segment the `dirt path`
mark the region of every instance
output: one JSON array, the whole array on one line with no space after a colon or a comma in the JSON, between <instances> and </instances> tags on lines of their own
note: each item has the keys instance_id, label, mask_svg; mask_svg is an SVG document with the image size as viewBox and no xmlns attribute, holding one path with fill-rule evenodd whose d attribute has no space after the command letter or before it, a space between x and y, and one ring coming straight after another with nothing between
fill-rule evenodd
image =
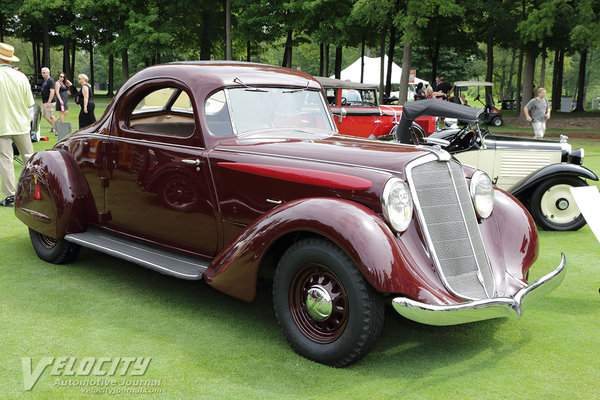
<instances>
[{"instance_id":1,"label":"dirt path","mask_svg":"<svg viewBox=\"0 0 600 400\"><path fill-rule=\"evenodd\" d=\"M559 133L547 133L545 137L558 137L562 134L572 138L583 139L600 139L600 119L596 118L551 118L547 123L547 128L553 128L570 130L569 132ZM525 132L506 132L507 135L522 136L533 136L531 127L525 120L515 117L504 117L504 125L523 128ZM591 132L587 130L594 130L597 132Z\"/></svg>"}]
</instances>

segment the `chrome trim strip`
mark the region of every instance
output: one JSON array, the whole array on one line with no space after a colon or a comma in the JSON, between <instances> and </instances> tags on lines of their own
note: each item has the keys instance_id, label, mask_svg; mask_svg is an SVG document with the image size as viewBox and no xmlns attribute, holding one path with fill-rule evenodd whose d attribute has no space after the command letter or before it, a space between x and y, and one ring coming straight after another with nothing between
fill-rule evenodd
<instances>
[{"instance_id":1,"label":"chrome trim strip","mask_svg":"<svg viewBox=\"0 0 600 400\"><path fill-rule=\"evenodd\" d=\"M563 280L566 272L566 256L561 252L561 262L555 270L521 289L512 297L506 297L472 301L458 304L438 305L427 304L403 297L397 297L392 300L392 305L397 312L406 318L424 324L440 326L454 325L502 317L522 317L523 306L528 303L544 296L558 287Z\"/></svg>"}]
</instances>

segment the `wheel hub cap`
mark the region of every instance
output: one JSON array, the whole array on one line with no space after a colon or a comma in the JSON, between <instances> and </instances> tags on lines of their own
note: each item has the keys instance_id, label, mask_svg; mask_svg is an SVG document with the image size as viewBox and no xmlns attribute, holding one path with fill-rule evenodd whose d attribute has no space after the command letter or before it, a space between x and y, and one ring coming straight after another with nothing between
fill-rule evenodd
<instances>
[{"instance_id":1,"label":"wheel hub cap","mask_svg":"<svg viewBox=\"0 0 600 400\"><path fill-rule=\"evenodd\" d=\"M561 198L556 203L556 205L557 209L561 210L565 210L569 207L569 203L567 199Z\"/></svg>"},{"instance_id":2,"label":"wheel hub cap","mask_svg":"<svg viewBox=\"0 0 600 400\"><path fill-rule=\"evenodd\" d=\"M574 201L570 191L571 186L566 184L558 184L550 188L543 194L540 205L543 215L550 220L555 223L561 224L570 223L580 216L581 212Z\"/></svg>"},{"instance_id":3,"label":"wheel hub cap","mask_svg":"<svg viewBox=\"0 0 600 400\"><path fill-rule=\"evenodd\" d=\"M319 285L315 285L308 290L306 300L307 311L311 317L318 321L323 321L331 316L333 308L331 296L325 288Z\"/></svg>"}]
</instances>

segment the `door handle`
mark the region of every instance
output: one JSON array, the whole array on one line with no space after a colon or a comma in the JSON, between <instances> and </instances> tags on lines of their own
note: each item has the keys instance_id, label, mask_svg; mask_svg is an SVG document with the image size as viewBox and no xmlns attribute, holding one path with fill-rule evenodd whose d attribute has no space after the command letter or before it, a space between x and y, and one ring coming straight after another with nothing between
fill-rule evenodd
<instances>
[{"instance_id":1,"label":"door handle","mask_svg":"<svg viewBox=\"0 0 600 400\"><path fill-rule=\"evenodd\" d=\"M200 164L200 160L198 159L193 160L189 159L182 159L181 162L191 165L199 166Z\"/></svg>"}]
</instances>

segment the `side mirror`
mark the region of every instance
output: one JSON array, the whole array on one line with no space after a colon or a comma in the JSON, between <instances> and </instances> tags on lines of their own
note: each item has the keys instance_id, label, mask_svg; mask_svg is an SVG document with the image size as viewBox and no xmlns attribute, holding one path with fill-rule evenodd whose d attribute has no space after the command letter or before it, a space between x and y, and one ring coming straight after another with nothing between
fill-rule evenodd
<instances>
[{"instance_id":1,"label":"side mirror","mask_svg":"<svg viewBox=\"0 0 600 400\"><path fill-rule=\"evenodd\" d=\"M342 123L343 117L344 119L347 115L347 111L346 109L342 107L340 113L338 122L341 123Z\"/></svg>"}]
</instances>

